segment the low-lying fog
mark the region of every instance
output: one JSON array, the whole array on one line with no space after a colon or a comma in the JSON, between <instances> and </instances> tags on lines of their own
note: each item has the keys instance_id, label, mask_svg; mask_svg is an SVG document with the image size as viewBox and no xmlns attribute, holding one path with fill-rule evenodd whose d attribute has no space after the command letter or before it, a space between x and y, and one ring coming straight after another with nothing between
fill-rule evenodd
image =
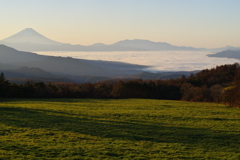
<instances>
[{"instance_id":1,"label":"low-lying fog","mask_svg":"<svg viewBox=\"0 0 240 160\"><path fill-rule=\"evenodd\" d=\"M208 54L214 54L209 52L191 51L147 51L115 52L61 52L36 52L39 54L46 55L77 58L79 59L98 60L117 61L121 62L125 62L135 64L146 65L153 66L148 70L153 71L185 71L200 70L208 68L209 69L217 66L218 65L228 64L232 64L240 61L236 59L220 58L216 58L205 56Z\"/></svg>"}]
</instances>

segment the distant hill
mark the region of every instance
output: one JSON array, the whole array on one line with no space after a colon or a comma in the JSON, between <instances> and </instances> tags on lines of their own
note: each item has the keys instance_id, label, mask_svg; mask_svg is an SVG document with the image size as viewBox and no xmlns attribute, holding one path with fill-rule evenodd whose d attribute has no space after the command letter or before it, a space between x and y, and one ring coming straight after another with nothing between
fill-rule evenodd
<instances>
[{"instance_id":1,"label":"distant hill","mask_svg":"<svg viewBox=\"0 0 240 160\"><path fill-rule=\"evenodd\" d=\"M102 68L98 66L93 65L88 63L83 60L74 59L69 57L65 58L66 57L52 57L52 56L38 61L34 61L22 63L13 63L16 65L21 66L25 65L29 67L35 67L40 68L46 71L53 73L57 75L83 75L102 76L108 76L110 77L116 74L110 70L106 68Z\"/></svg>"},{"instance_id":2,"label":"distant hill","mask_svg":"<svg viewBox=\"0 0 240 160\"><path fill-rule=\"evenodd\" d=\"M214 53L219 52L220 52L228 50L240 50L240 47L226 46L224 47L216 48L208 49L202 48L201 51L214 52Z\"/></svg>"},{"instance_id":3,"label":"distant hill","mask_svg":"<svg viewBox=\"0 0 240 160\"><path fill-rule=\"evenodd\" d=\"M121 76L127 76L139 73L141 73L143 68L144 69L149 66L138 65L118 62L102 61L97 61L80 59L76 59L68 57L67 58L63 57L46 56L40 55L34 53L18 51L10 47L4 45L0 45L0 71L6 73L6 77L13 78L46 78L48 77L50 79L58 77L63 77L75 82L84 82L101 80L114 77Z\"/></svg>"},{"instance_id":4,"label":"distant hill","mask_svg":"<svg viewBox=\"0 0 240 160\"><path fill-rule=\"evenodd\" d=\"M64 77L58 76L55 75L38 68L21 67L17 69L5 70L0 70L0 72L3 72L7 78L8 80L9 78L10 82L18 83L22 83L28 81L35 81L52 82L73 82L69 79Z\"/></svg>"},{"instance_id":5,"label":"distant hill","mask_svg":"<svg viewBox=\"0 0 240 160\"><path fill-rule=\"evenodd\" d=\"M212 57L227 58L229 58L240 59L240 50L227 50L225 51L219 52L215 54L210 54L207 56Z\"/></svg>"},{"instance_id":6,"label":"distant hill","mask_svg":"<svg viewBox=\"0 0 240 160\"><path fill-rule=\"evenodd\" d=\"M0 45L0 63L17 63L15 62L21 63L19 62L23 63L31 61L34 61L41 60L47 57L48 56L44 56L40 55L34 53L26 52L19 51L10 47L4 45Z\"/></svg>"},{"instance_id":7,"label":"distant hill","mask_svg":"<svg viewBox=\"0 0 240 160\"><path fill-rule=\"evenodd\" d=\"M50 39L37 32L31 28L26 28L16 34L2 40L0 42L1 43L19 50L26 51L151 51L174 50L195 50L193 51L199 50L201 50L196 48L190 47L180 46L176 46L163 42L154 42L147 40L138 39L132 40L125 40L117 42L113 44L107 45L101 43L97 43L92 45L87 46L79 45L74 45L63 43L58 42Z\"/></svg>"},{"instance_id":8,"label":"distant hill","mask_svg":"<svg viewBox=\"0 0 240 160\"><path fill-rule=\"evenodd\" d=\"M56 77L56 76L39 68L33 67L34 68L24 67L20 67L20 68L12 70L7 70L7 72L5 72L5 75L10 78L12 78L16 76L18 73L20 79L20 77L24 78L35 77L37 78L42 77L49 78Z\"/></svg>"}]
</instances>

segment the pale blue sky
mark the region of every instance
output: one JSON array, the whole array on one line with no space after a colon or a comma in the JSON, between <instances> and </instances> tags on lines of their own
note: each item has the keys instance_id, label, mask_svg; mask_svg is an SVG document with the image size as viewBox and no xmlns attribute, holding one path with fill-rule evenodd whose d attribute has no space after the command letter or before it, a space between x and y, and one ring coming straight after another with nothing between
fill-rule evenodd
<instances>
[{"instance_id":1,"label":"pale blue sky","mask_svg":"<svg viewBox=\"0 0 240 160\"><path fill-rule=\"evenodd\" d=\"M107 44L115 43L120 40L129 39L146 39L157 42L167 42L174 45L213 48L229 45L240 47L240 0L0 0L0 19L1 23L0 28L0 40L14 34L26 28L32 28L51 39L61 42L67 43L87 45L100 42Z\"/></svg>"}]
</instances>

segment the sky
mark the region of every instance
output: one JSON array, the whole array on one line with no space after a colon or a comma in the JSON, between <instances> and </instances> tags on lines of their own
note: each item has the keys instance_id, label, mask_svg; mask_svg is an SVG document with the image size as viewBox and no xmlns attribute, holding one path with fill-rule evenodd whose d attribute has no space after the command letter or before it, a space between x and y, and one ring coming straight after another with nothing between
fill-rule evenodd
<instances>
[{"instance_id":1,"label":"sky","mask_svg":"<svg viewBox=\"0 0 240 160\"><path fill-rule=\"evenodd\" d=\"M240 12L240 0L0 0L0 40L8 37L26 28L32 28L41 34L53 40L65 43L88 45L99 43L111 44L121 40L130 39L141 39L150 40L156 42L165 42L179 46L190 46L200 48L214 48L223 47L228 45L238 47L240 47L240 22L239 18Z\"/></svg>"}]
</instances>

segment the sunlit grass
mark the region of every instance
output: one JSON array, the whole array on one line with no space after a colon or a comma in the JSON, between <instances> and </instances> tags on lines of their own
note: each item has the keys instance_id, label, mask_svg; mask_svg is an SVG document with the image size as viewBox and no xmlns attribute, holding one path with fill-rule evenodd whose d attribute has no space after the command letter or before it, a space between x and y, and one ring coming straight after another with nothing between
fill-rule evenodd
<instances>
[{"instance_id":1,"label":"sunlit grass","mask_svg":"<svg viewBox=\"0 0 240 160\"><path fill-rule=\"evenodd\" d=\"M240 110L235 108L231 108L224 105L207 103L196 103L172 101L133 99L115 100L83 99L42 99L33 100L11 99L6 99L0 102L0 159L240 159Z\"/></svg>"}]
</instances>

